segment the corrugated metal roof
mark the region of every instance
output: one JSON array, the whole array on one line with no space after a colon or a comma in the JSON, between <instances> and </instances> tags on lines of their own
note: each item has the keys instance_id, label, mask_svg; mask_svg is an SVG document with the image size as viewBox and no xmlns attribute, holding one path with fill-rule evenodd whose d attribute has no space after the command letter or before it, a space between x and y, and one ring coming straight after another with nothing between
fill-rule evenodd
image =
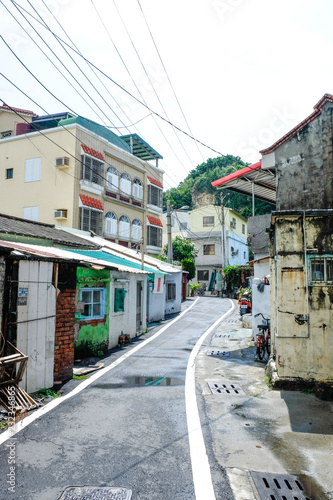
<instances>
[{"instance_id":1,"label":"corrugated metal roof","mask_svg":"<svg viewBox=\"0 0 333 500\"><path fill-rule=\"evenodd\" d=\"M68 249L67 250L53 247L12 242L0 240L0 248L10 249L16 252L16 255L22 255L46 259L71 261L77 263L77 265L84 265L99 266L120 271L146 274L149 272L154 272L154 270L141 270L138 266L134 266L133 263L124 259L120 259L116 257L113 260L111 255L101 251L83 251Z\"/></svg>"},{"instance_id":2,"label":"corrugated metal roof","mask_svg":"<svg viewBox=\"0 0 333 500\"><path fill-rule=\"evenodd\" d=\"M48 240L52 243L63 246L65 245L82 248L96 248L100 247L96 243L88 241L69 232L56 228L54 225L41 223L27 220L4 214L0 214L0 235L3 233L11 235L17 235L32 238L36 238Z\"/></svg>"},{"instance_id":3,"label":"corrugated metal roof","mask_svg":"<svg viewBox=\"0 0 333 500\"><path fill-rule=\"evenodd\" d=\"M85 256L89 258L97 259L101 261L105 261L118 266L118 265L125 266L132 268L132 269L141 270L141 265L139 262L135 262L102 250L68 250L73 253ZM156 273L157 270L145 265L143 270L149 273Z\"/></svg>"},{"instance_id":4,"label":"corrugated metal roof","mask_svg":"<svg viewBox=\"0 0 333 500\"><path fill-rule=\"evenodd\" d=\"M261 161L239 170L212 182L212 186L221 189L227 189L235 192L252 196L253 192L252 190L254 187L254 197L258 199L275 205L276 199L276 178L275 173L268 169L262 170L261 167Z\"/></svg>"}]
</instances>

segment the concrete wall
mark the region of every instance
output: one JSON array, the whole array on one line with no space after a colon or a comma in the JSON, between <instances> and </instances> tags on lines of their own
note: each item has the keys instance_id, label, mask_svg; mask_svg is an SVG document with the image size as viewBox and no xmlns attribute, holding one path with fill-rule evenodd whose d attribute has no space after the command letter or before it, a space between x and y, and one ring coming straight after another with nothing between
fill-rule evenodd
<instances>
[{"instance_id":1,"label":"concrete wall","mask_svg":"<svg viewBox=\"0 0 333 500\"><path fill-rule=\"evenodd\" d=\"M178 272L180 273L175 273L166 275L165 280L165 286L166 288L168 283L175 283L176 287L176 296L175 300L169 300L165 296L165 313L166 315L174 313L177 313L181 311L181 302L182 280L182 272Z\"/></svg>"},{"instance_id":2,"label":"concrete wall","mask_svg":"<svg viewBox=\"0 0 333 500\"><path fill-rule=\"evenodd\" d=\"M296 379L322 381L333 380L333 326L333 282L331 276L327 281L317 282L313 281L311 270L311 259L328 259L329 264L333 256L332 234L333 220L333 211L315 215L309 211L304 214L290 213L289 215L276 213L273 216L273 228L271 240L271 250L276 259L271 261L271 310L273 346L277 364L278 375L280 379Z\"/></svg>"},{"instance_id":3,"label":"concrete wall","mask_svg":"<svg viewBox=\"0 0 333 500\"><path fill-rule=\"evenodd\" d=\"M332 103L326 103L323 107L321 114L305 126L291 138L276 149L275 156L277 179L277 210L302 209L324 209L333 208L333 174L332 115Z\"/></svg>"}]
</instances>

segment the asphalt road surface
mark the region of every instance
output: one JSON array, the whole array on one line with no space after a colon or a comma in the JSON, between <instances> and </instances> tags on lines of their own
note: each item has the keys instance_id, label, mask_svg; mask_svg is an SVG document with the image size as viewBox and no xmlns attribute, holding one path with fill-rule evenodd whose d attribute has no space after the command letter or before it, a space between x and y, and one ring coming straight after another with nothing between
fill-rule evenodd
<instances>
[{"instance_id":1,"label":"asphalt road surface","mask_svg":"<svg viewBox=\"0 0 333 500\"><path fill-rule=\"evenodd\" d=\"M132 500L229 500L233 499L224 470L215 461L201 393L197 385L196 400L201 422L201 429L189 429L188 425L196 410L195 399L187 399L185 388L189 377L189 360L196 348L197 342L217 320L231 309L231 302L227 299L202 297L186 301L184 311L181 316L157 326L126 348L110 356L106 362L109 366L85 381L71 381L62 397L48 404L50 411L44 412L36 411L23 420L25 426L9 440L2 442L0 449L0 497L4 500L57 500L68 486L121 487L132 491ZM205 447L204 452L195 436L197 432L202 432ZM201 476L201 471L205 471L205 451L207 455L210 474ZM9 456L15 456L14 469L10 469ZM10 489L10 473L15 484L14 489Z\"/></svg>"}]
</instances>

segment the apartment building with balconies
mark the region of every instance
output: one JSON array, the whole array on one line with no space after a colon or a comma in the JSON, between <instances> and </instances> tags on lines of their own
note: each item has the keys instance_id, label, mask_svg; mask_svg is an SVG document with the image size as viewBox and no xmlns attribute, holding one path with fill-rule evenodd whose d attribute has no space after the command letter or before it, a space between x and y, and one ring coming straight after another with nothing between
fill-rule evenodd
<instances>
[{"instance_id":1,"label":"apartment building with balconies","mask_svg":"<svg viewBox=\"0 0 333 500\"><path fill-rule=\"evenodd\" d=\"M105 127L85 118L67 112L43 116L37 116L32 112L4 105L0 107L0 173L2 180L0 187L0 212L31 220L89 231L126 247L134 248L139 247L142 241L146 252L150 254L159 254L162 246L162 230L163 172L157 163L162 157L146 142L136 134L118 136Z\"/></svg>"}]
</instances>

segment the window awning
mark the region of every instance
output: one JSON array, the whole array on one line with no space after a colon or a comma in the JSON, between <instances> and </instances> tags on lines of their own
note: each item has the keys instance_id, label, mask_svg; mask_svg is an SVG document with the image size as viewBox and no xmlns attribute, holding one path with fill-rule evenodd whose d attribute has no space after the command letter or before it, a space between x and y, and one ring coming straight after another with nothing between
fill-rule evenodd
<instances>
[{"instance_id":1,"label":"window awning","mask_svg":"<svg viewBox=\"0 0 333 500\"><path fill-rule=\"evenodd\" d=\"M239 193L247 195L272 204L276 204L276 180L275 171L272 169L261 170L261 160L259 162L232 173L217 180L212 182L212 186L221 189L227 189Z\"/></svg>"},{"instance_id":2,"label":"window awning","mask_svg":"<svg viewBox=\"0 0 333 500\"><path fill-rule=\"evenodd\" d=\"M159 227L163 227L163 225L160 219L149 215L147 215L147 220L149 225L157 226Z\"/></svg>"},{"instance_id":3,"label":"window awning","mask_svg":"<svg viewBox=\"0 0 333 500\"><path fill-rule=\"evenodd\" d=\"M163 186L161 182L149 176L147 176L148 182L150 184L160 188L163 189Z\"/></svg>"},{"instance_id":4,"label":"window awning","mask_svg":"<svg viewBox=\"0 0 333 500\"><path fill-rule=\"evenodd\" d=\"M105 160L103 154L83 144L81 144L82 149L84 152L85 153L98 159L104 162Z\"/></svg>"},{"instance_id":5,"label":"window awning","mask_svg":"<svg viewBox=\"0 0 333 500\"><path fill-rule=\"evenodd\" d=\"M98 210L103 212L103 206L100 200L96 199L86 195L80 194L80 200L82 204L82 205L93 209Z\"/></svg>"}]
</instances>

